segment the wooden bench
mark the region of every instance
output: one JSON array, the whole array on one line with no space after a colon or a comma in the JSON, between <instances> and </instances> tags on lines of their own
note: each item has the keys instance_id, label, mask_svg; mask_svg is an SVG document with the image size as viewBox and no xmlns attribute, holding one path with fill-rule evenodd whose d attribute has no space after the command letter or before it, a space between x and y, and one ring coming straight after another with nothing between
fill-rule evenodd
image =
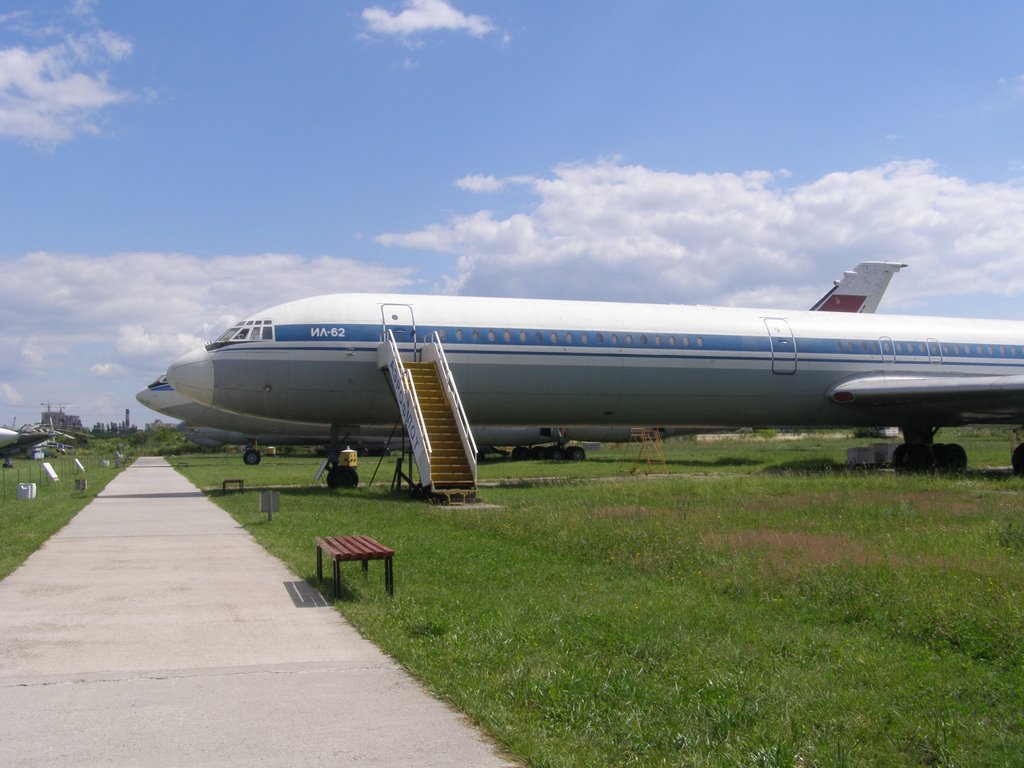
<instances>
[{"instance_id":1,"label":"wooden bench","mask_svg":"<svg viewBox=\"0 0 1024 768\"><path fill-rule=\"evenodd\" d=\"M230 485L236 487L240 491L244 492L244 479L236 478L222 480L222 492L226 492L229 486Z\"/></svg>"},{"instance_id":2,"label":"wooden bench","mask_svg":"<svg viewBox=\"0 0 1024 768\"><path fill-rule=\"evenodd\" d=\"M323 581L323 553L325 552L333 558L334 598L341 598L340 575L340 562L360 560L364 574L368 573L368 561L372 559L383 559L385 567L385 585L388 596L393 596L394 592L393 565L392 561L394 550L384 546L368 536L354 535L355 536L316 537L317 571L318 580Z\"/></svg>"}]
</instances>

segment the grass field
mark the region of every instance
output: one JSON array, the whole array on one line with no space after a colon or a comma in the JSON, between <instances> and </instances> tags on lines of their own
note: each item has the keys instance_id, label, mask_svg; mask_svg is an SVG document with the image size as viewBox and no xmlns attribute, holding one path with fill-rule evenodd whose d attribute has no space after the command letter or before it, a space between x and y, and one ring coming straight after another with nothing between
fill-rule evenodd
<instances>
[{"instance_id":1,"label":"grass field","mask_svg":"<svg viewBox=\"0 0 1024 768\"><path fill-rule=\"evenodd\" d=\"M1024 518L1021 481L1000 471L954 477L847 471L841 468L850 437L822 436L793 441L667 442L664 463L635 462L626 445L594 452L584 463L492 462L481 468L483 505L444 508L389 495L393 459L384 460L373 486L331 491L309 487L317 461L269 457L258 467L244 467L238 457L189 457L183 471L298 574L315 582L314 536L362 533L396 548L396 598L385 597L380 563L365 580L357 565L343 567L341 613L436 692L477 722L517 759L531 766L1014 766L1024 762ZM1002 433L962 432L973 464L1008 465L1008 440ZM259 513L257 494L219 493L223 477L245 477L246 487L279 486L280 510L271 522ZM377 460L364 460L359 472L366 482Z\"/></svg>"},{"instance_id":2,"label":"grass field","mask_svg":"<svg viewBox=\"0 0 1024 768\"><path fill-rule=\"evenodd\" d=\"M98 458L80 458L85 471L81 473L70 458L48 459L61 480L53 482L44 474L40 461L16 460L12 468L0 470L0 578L7 576L54 533L64 526L81 509L121 470L112 466L103 467ZM18 483L34 483L38 492L35 500L17 499L17 487ZM87 487L84 491L76 490L75 479L85 479Z\"/></svg>"}]
</instances>

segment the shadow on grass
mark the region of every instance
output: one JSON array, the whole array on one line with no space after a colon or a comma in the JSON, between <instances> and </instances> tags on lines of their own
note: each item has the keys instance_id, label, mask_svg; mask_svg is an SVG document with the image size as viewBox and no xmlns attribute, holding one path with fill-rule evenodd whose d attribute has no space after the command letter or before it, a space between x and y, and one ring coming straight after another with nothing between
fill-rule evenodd
<instances>
[{"instance_id":1,"label":"shadow on grass","mask_svg":"<svg viewBox=\"0 0 1024 768\"><path fill-rule=\"evenodd\" d=\"M815 458L810 458L779 463L765 467L763 472L767 474L797 473L802 474L832 474L850 471L844 463L838 463L829 459Z\"/></svg>"},{"instance_id":2,"label":"shadow on grass","mask_svg":"<svg viewBox=\"0 0 1024 768\"><path fill-rule=\"evenodd\" d=\"M665 463L670 466L676 466L694 468L711 468L730 467L755 466L764 463L759 459L748 457L735 457L726 456L711 460L685 459L669 460Z\"/></svg>"},{"instance_id":3,"label":"shadow on grass","mask_svg":"<svg viewBox=\"0 0 1024 768\"><path fill-rule=\"evenodd\" d=\"M322 486L301 486L275 485L257 486L253 485L246 488L244 492L234 490L222 491L218 486L204 489L206 495L213 498L241 496L258 497L259 492L265 490L279 491L281 498L325 500L333 500L340 504L350 501L362 504L391 504L405 502L424 505L428 503L424 499L416 497L407 490L392 492L380 487L370 490L363 488L337 488L333 489Z\"/></svg>"}]
</instances>

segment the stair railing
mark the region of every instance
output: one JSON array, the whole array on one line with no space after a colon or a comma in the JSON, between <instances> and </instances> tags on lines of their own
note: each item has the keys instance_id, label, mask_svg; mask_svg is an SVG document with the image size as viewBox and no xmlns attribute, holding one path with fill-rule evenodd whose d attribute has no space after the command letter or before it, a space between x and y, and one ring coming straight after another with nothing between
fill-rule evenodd
<instances>
[{"instance_id":1,"label":"stair railing","mask_svg":"<svg viewBox=\"0 0 1024 768\"><path fill-rule=\"evenodd\" d=\"M471 472L475 484L477 477L477 447L455 381L440 340L439 334L435 331L429 338L428 343L421 350L421 359L425 362L435 362L442 384L447 393L447 398L451 406L460 437Z\"/></svg>"},{"instance_id":2,"label":"stair railing","mask_svg":"<svg viewBox=\"0 0 1024 768\"><path fill-rule=\"evenodd\" d=\"M392 332L389 328L386 332L384 365L387 369L400 412L419 472L421 486L427 487L431 486L430 460L432 450L428 433L412 375L403 365L398 347Z\"/></svg>"}]
</instances>

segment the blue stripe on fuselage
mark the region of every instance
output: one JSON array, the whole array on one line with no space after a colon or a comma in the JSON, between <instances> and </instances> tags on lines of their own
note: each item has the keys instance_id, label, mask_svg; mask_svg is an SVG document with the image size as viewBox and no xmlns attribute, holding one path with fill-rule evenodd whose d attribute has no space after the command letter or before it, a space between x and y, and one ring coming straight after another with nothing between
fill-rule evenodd
<instances>
[{"instance_id":1,"label":"blue stripe on fuselage","mask_svg":"<svg viewBox=\"0 0 1024 768\"><path fill-rule=\"evenodd\" d=\"M565 329L522 329L419 326L416 335L422 340L437 331L449 352L490 355L506 353L521 353L550 356L562 355L599 357L610 353L636 359L769 359L772 346L767 335L721 335L679 332L569 330ZM381 325L375 324L302 323L276 325L274 343L286 343L291 349L311 350L335 348L368 348L381 342ZM814 338L798 337L794 340L798 362L861 363L867 361L883 364L881 342L877 339ZM999 365L1004 368L1024 367L1024 347L1017 345L998 345L990 346L986 344L941 343L941 360L936 355L932 361L975 366ZM891 340L895 353L887 349L885 364L921 364L929 361L927 341ZM242 342L224 344L225 349L267 349L267 342Z\"/></svg>"}]
</instances>

